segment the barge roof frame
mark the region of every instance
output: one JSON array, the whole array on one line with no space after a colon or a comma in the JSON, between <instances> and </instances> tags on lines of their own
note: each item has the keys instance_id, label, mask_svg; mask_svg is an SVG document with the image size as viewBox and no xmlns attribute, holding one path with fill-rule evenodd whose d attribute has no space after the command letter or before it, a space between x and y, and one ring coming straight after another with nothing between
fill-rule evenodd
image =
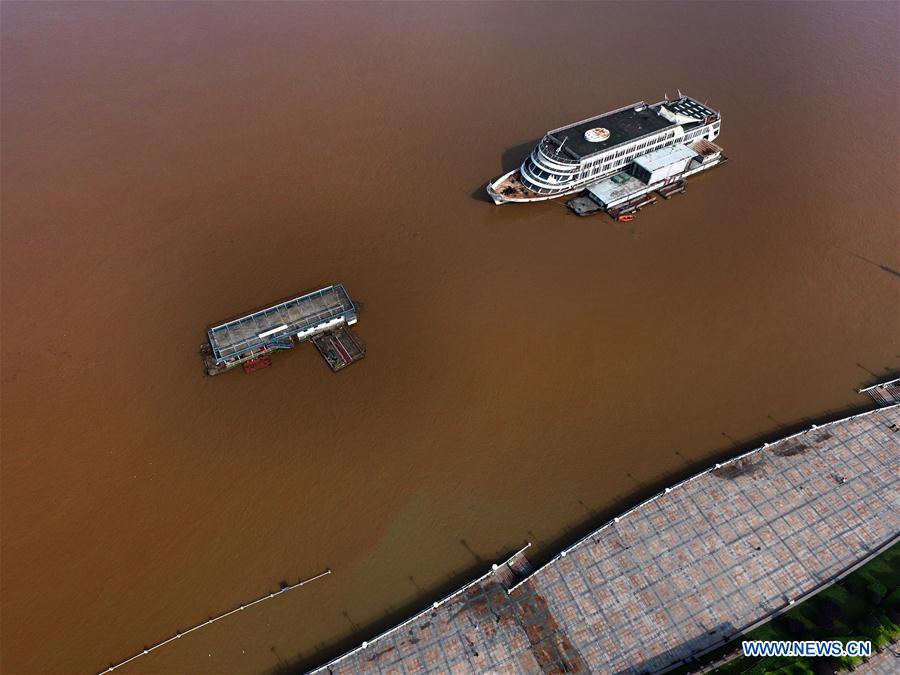
<instances>
[{"instance_id":1,"label":"barge roof frame","mask_svg":"<svg viewBox=\"0 0 900 675\"><path fill-rule=\"evenodd\" d=\"M304 332L326 323L339 321L343 317L350 324L349 315L355 318L356 306L342 284L334 284L209 327L208 337L213 357L217 364L235 360L264 349L278 340Z\"/></svg>"}]
</instances>

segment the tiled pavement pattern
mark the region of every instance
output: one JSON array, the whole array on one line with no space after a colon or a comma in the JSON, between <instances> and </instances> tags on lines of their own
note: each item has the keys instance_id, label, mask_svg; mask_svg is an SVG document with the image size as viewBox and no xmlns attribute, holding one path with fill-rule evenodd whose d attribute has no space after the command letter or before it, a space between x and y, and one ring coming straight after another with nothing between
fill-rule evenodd
<instances>
[{"instance_id":1,"label":"tiled pavement pattern","mask_svg":"<svg viewBox=\"0 0 900 675\"><path fill-rule=\"evenodd\" d=\"M855 673L865 675L896 675L900 670L900 644L895 643L885 647L880 653L875 654L863 663L857 666L854 670Z\"/></svg>"},{"instance_id":2,"label":"tiled pavement pattern","mask_svg":"<svg viewBox=\"0 0 900 675\"><path fill-rule=\"evenodd\" d=\"M895 405L821 426L766 446L711 469L669 489L605 525L508 590L515 578L508 563L405 623L319 669L321 673L524 672L648 673L662 670L707 649L721 645L730 636L784 608L787 604L828 581L900 534L900 433L890 426L900 424L900 406ZM512 565L522 574L518 553Z\"/></svg>"}]
</instances>

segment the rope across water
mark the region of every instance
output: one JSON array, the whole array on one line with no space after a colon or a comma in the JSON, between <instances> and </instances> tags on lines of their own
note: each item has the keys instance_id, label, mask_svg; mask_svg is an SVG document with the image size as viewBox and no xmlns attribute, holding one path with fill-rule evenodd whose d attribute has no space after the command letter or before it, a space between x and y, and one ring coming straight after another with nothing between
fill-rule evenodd
<instances>
[{"instance_id":1,"label":"rope across water","mask_svg":"<svg viewBox=\"0 0 900 675\"><path fill-rule=\"evenodd\" d=\"M100 671L99 675L111 672L165 645L186 635L252 606L273 598L286 592L305 585L311 582L331 574L331 569L326 569L325 571L310 578L299 581L295 584L282 586L279 591L266 594L249 602L244 603L233 609L195 625L183 631L178 631L172 636L143 650L120 662L110 665L107 669Z\"/></svg>"}]
</instances>

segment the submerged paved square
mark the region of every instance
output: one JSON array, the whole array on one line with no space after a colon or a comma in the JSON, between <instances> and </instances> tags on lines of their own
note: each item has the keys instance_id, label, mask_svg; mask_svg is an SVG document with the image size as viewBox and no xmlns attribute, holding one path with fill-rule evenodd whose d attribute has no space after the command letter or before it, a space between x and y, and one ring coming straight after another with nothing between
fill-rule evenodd
<instances>
[{"instance_id":1,"label":"submerged paved square","mask_svg":"<svg viewBox=\"0 0 900 675\"><path fill-rule=\"evenodd\" d=\"M900 525L900 406L895 405L818 427L758 449L713 468L671 488L606 524L532 574L522 552L429 610L315 671L336 673L485 672L510 673L652 673L672 667L726 641L823 586L898 538Z\"/></svg>"}]
</instances>

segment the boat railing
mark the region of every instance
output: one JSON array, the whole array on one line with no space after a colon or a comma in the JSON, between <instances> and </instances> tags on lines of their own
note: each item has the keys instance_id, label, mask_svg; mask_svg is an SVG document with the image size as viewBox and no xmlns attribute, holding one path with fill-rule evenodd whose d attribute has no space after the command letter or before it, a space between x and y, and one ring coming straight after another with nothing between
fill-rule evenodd
<instances>
[{"instance_id":1,"label":"boat railing","mask_svg":"<svg viewBox=\"0 0 900 675\"><path fill-rule=\"evenodd\" d=\"M553 160L564 164L577 165L577 161L560 151L559 145L552 142L546 137L540 142L540 148L543 153Z\"/></svg>"}]
</instances>

